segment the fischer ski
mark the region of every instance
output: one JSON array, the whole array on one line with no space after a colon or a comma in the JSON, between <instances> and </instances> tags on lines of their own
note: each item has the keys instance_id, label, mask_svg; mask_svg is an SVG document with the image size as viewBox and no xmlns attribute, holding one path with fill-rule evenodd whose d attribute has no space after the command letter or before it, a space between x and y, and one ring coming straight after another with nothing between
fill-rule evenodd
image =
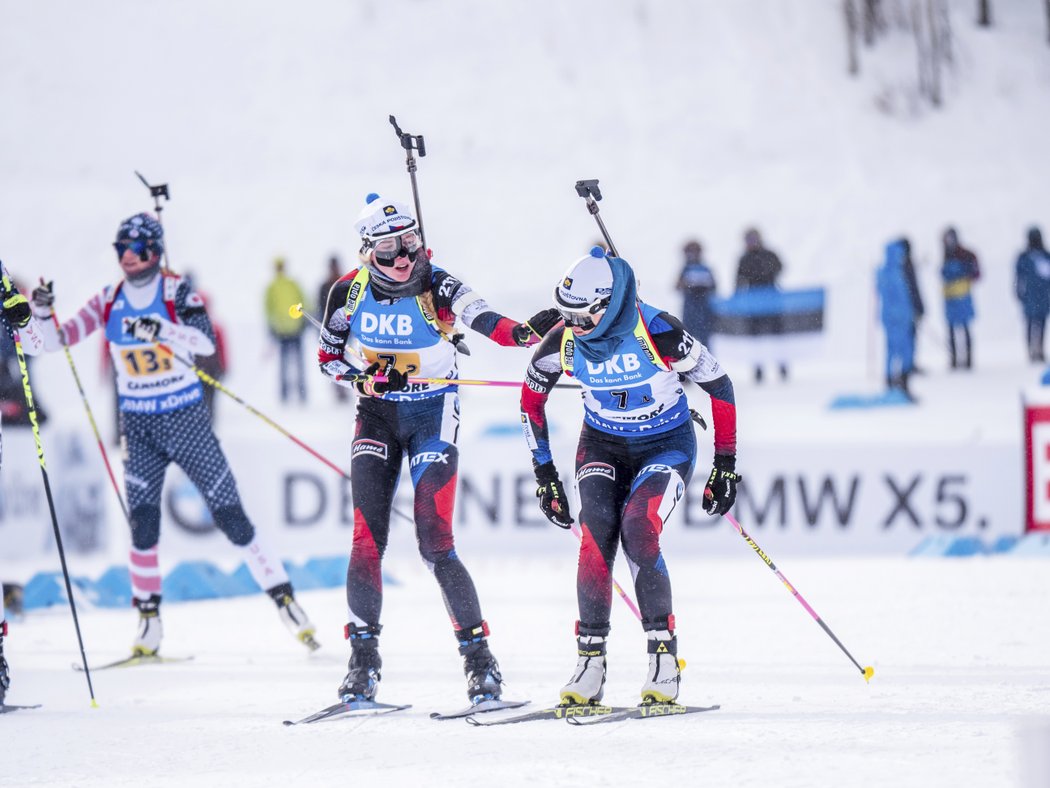
<instances>
[{"instance_id":1,"label":"fischer ski","mask_svg":"<svg viewBox=\"0 0 1050 788\"><path fill-rule=\"evenodd\" d=\"M573 717L567 718L567 722L574 725L583 726L637 719L646 719L706 712L720 709L719 705L705 707L701 706L688 706L672 702L670 703L644 703L638 706L622 709L617 709L607 715L588 720Z\"/></svg>"},{"instance_id":2,"label":"fischer ski","mask_svg":"<svg viewBox=\"0 0 1050 788\"><path fill-rule=\"evenodd\" d=\"M108 670L106 669L132 667L141 665L175 663L189 662L193 660L194 656L178 657L168 657L157 655L131 655L129 657L100 665L91 667L91 671ZM71 666L75 671L84 672L84 666L75 663Z\"/></svg>"},{"instance_id":3,"label":"fischer ski","mask_svg":"<svg viewBox=\"0 0 1050 788\"><path fill-rule=\"evenodd\" d=\"M340 702L327 707L296 721L284 720L282 725L289 726L312 723L339 718L371 716L393 713L411 708L411 704L399 705L382 703L365 700L359 700L348 702Z\"/></svg>"},{"instance_id":4,"label":"fischer ski","mask_svg":"<svg viewBox=\"0 0 1050 788\"><path fill-rule=\"evenodd\" d=\"M21 710L25 710L41 708L42 704L28 705L12 705L0 704L0 714L4 714Z\"/></svg>"},{"instance_id":5,"label":"fischer ski","mask_svg":"<svg viewBox=\"0 0 1050 788\"><path fill-rule=\"evenodd\" d=\"M621 711L629 711L631 707L614 707L596 704L563 704L518 715L485 721L477 720L470 716L466 717L467 723L480 727L519 723L543 720L560 720L581 717L591 717L604 716Z\"/></svg>"},{"instance_id":6,"label":"fischer ski","mask_svg":"<svg viewBox=\"0 0 1050 788\"><path fill-rule=\"evenodd\" d=\"M436 720L447 720L469 718L473 715L502 710L518 708L526 705L531 701L510 701L487 699L457 711L446 713L434 712L430 714L430 718Z\"/></svg>"}]
</instances>

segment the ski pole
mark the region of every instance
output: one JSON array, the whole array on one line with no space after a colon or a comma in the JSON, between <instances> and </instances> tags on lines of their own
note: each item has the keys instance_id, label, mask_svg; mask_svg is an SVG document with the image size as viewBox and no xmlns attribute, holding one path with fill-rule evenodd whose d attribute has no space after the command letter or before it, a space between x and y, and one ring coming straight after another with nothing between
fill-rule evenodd
<instances>
[{"instance_id":1,"label":"ski pole","mask_svg":"<svg viewBox=\"0 0 1050 788\"><path fill-rule=\"evenodd\" d=\"M67 344L53 305L50 305L50 317L55 326L69 366L86 412L88 420L97 442L106 470L111 482L125 519L130 527L131 521L130 514L121 494L118 483L109 461L107 452L77 370L68 344ZM48 286L42 276L40 282L42 286Z\"/></svg>"},{"instance_id":2,"label":"ski pole","mask_svg":"<svg viewBox=\"0 0 1050 788\"><path fill-rule=\"evenodd\" d=\"M425 236L425 231L421 211L421 204L416 176L417 166L413 151L418 151L420 158L425 157L426 149L423 135L413 135L403 132L398 125L395 116L390 115L389 120L402 147L406 152L406 168L410 177L411 186L419 231L421 246L425 254L429 254ZM461 334L446 335L442 330L442 336L449 341L458 352L469 356L470 352Z\"/></svg>"},{"instance_id":3,"label":"ski pole","mask_svg":"<svg viewBox=\"0 0 1050 788\"><path fill-rule=\"evenodd\" d=\"M69 573L45 460L38 419L31 387L25 354L17 331L5 318L4 322L8 333L14 345L23 387L23 392L32 429L39 464L63 575L66 592L72 614L92 707L99 707L94 694ZM2 276L3 291L10 294L12 287L6 272Z\"/></svg>"},{"instance_id":4,"label":"ski pole","mask_svg":"<svg viewBox=\"0 0 1050 788\"><path fill-rule=\"evenodd\" d=\"M167 184L163 184L153 185L148 182L143 175L136 170L135 174L144 185L146 186L154 200L154 208L156 212L158 222L163 230L162 214L163 208L160 201L160 197L164 197L165 201L170 201L170 197ZM170 263L167 250L168 246L166 239L163 245L163 252L164 268L170 271Z\"/></svg>"},{"instance_id":5,"label":"ski pole","mask_svg":"<svg viewBox=\"0 0 1050 788\"><path fill-rule=\"evenodd\" d=\"M861 673L867 683L875 673L872 666L862 667L798 591L779 570L770 558L746 532L732 514L727 512L724 516L751 547L754 551L774 573L804 608L825 632L846 655Z\"/></svg>"},{"instance_id":6,"label":"ski pole","mask_svg":"<svg viewBox=\"0 0 1050 788\"><path fill-rule=\"evenodd\" d=\"M598 185L598 179L578 180L575 185L576 193L586 200L588 210L594 217L610 252L616 257L620 257L600 215L597 203L603 198Z\"/></svg>"},{"instance_id":7,"label":"ski pole","mask_svg":"<svg viewBox=\"0 0 1050 788\"><path fill-rule=\"evenodd\" d=\"M408 383L427 384L512 387L519 388L523 385L521 381L514 381L479 379L457 379L441 378L407 377ZM302 303L298 303L289 307L289 315L296 319L305 318L313 325L320 330L322 326L319 320L309 313L304 311ZM338 380L354 382L372 380L379 382L386 382L386 377L379 375L375 376L360 374L339 376ZM576 384L560 384L555 384L554 388L564 388L580 390L580 386ZM368 366L367 360L354 353L355 359L364 366Z\"/></svg>"},{"instance_id":8,"label":"ski pole","mask_svg":"<svg viewBox=\"0 0 1050 788\"><path fill-rule=\"evenodd\" d=\"M406 152L406 167L410 178L413 197L422 248L427 249L416 176L417 164L412 150L418 150L420 158L425 157L426 151L423 135L413 135L402 132L397 123L394 115L390 115L389 120L402 147Z\"/></svg>"},{"instance_id":9,"label":"ski pole","mask_svg":"<svg viewBox=\"0 0 1050 788\"><path fill-rule=\"evenodd\" d=\"M201 381L228 396L247 410L299 446L348 481L351 481L350 474L273 420L242 399L216 379L198 367L189 360L179 355L169 346L161 342L153 342L157 347L164 352L169 354L196 374ZM405 514L395 507L393 511L405 520L414 523L414 519Z\"/></svg>"}]
</instances>

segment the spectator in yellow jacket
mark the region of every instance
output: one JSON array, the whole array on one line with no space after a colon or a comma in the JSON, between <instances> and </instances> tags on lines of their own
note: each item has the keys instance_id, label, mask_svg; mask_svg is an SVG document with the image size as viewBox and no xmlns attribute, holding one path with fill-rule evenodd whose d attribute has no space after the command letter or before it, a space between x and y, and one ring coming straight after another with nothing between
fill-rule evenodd
<instances>
[{"instance_id":1,"label":"spectator in yellow jacket","mask_svg":"<svg viewBox=\"0 0 1050 788\"><path fill-rule=\"evenodd\" d=\"M285 258L279 257L274 260L274 277L267 288L265 298L265 310L269 332L279 346L279 377L281 402L286 402L290 399L293 386L300 402L305 403L307 399L306 392L305 373L301 339L306 322L290 316L289 309L292 305L304 302L303 291L297 282L285 274Z\"/></svg>"}]
</instances>

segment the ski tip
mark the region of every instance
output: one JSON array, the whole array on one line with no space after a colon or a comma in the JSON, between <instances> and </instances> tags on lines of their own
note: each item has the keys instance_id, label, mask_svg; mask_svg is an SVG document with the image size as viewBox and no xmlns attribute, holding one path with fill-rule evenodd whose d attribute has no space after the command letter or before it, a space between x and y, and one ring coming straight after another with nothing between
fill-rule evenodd
<instances>
[{"instance_id":1,"label":"ski tip","mask_svg":"<svg viewBox=\"0 0 1050 788\"><path fill-rule=\"evenodd\" d=\"M687 663L685 659L678 657L677 660L678 666L680 671L685 669L687 667Z\"/></svg>"},{"instance_id":2,"label":"ski tip","mask_svg":"<svg viewBox=\"0 0 1050 788\"><path fill-rule=\"evenodd\" d=\"M297 723L291 720L284 720L282 723L283 726L293 726Z\"/></svg>"},{"instance_id":3,"label":"ski tip","mask_svg":"<svg viewBox=\"0 0 1050 788\"><path fill-rule=\"evenodd\" d=\"M91 697L91 701L90 706L93 709L99 709L100 707L96 699Z\"/></svg>"},{"instance_id":4,"label":"ski tip","mask_svg":"<svg viewBox=\"0 0 1050 788\"><path fill-rule=\"evenodd\" d=\"M866 666L863 670L863 675L866 682L870 682L870 681L874 674L874 668L871 666Z\"/></svg>"}]
</instances>

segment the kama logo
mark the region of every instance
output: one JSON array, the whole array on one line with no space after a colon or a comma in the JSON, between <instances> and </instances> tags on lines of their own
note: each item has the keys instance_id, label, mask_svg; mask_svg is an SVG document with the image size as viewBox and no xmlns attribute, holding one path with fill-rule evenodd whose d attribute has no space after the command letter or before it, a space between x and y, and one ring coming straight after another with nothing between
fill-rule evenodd
<instances>
[{"instance_id":1,"label":"kama logo","mask_svg":"<svg viewBox=\"0 0 1050 788\"><path fill-rule=\"evenodd\" d=\"M388 205L383 208L384 215L388 216L392 215L396 213L396 208L392 205Z\"/></svg>"},{"instance_id":2,"label":"kama logo","mask_svg":"<svg viewBox=\"0 0 1050 788\"><path fill-rule=\"evenodd\" d=\"M563 287L567 289L571 288L574 280L570 277L566 277L563 282Z\"/></svg>"},{"instance_id":3,"label":"kama logo","mask_svg":"<svg viewBox=\"0 0 1050 788\"><path fill-rule=\"evenodd\" d=\"M388 458L388 446L384 443L368 439L361 439L354 442L352 448L352 458L362 454L372 455L380 458L384 460Z\"/></svg>"},{"instance_id":4,"label":"kama logo","mask_svg":"<svg viewBox=\"0 0 1050 788\"><path fill-rule=\"evenodd\" d=\"M417 454L412 457L410 463L410 467L415 467L420 464L425 463L435 463L448 464L448 453L429 451Z\"/></svg>"},{"instance_id":5,"label":"kama logo","mask_svg":"<svg viewBox=\"0 0 1050 788\"><path fill-rule=\"evenodd\" d=\"M610 480L615 481L616 476L614 467L605 463L594 462L583 465L578 471L576 477L576 481L578 482L587 477L593 475L599 475Z\"/></svg>"}]
</instances>

